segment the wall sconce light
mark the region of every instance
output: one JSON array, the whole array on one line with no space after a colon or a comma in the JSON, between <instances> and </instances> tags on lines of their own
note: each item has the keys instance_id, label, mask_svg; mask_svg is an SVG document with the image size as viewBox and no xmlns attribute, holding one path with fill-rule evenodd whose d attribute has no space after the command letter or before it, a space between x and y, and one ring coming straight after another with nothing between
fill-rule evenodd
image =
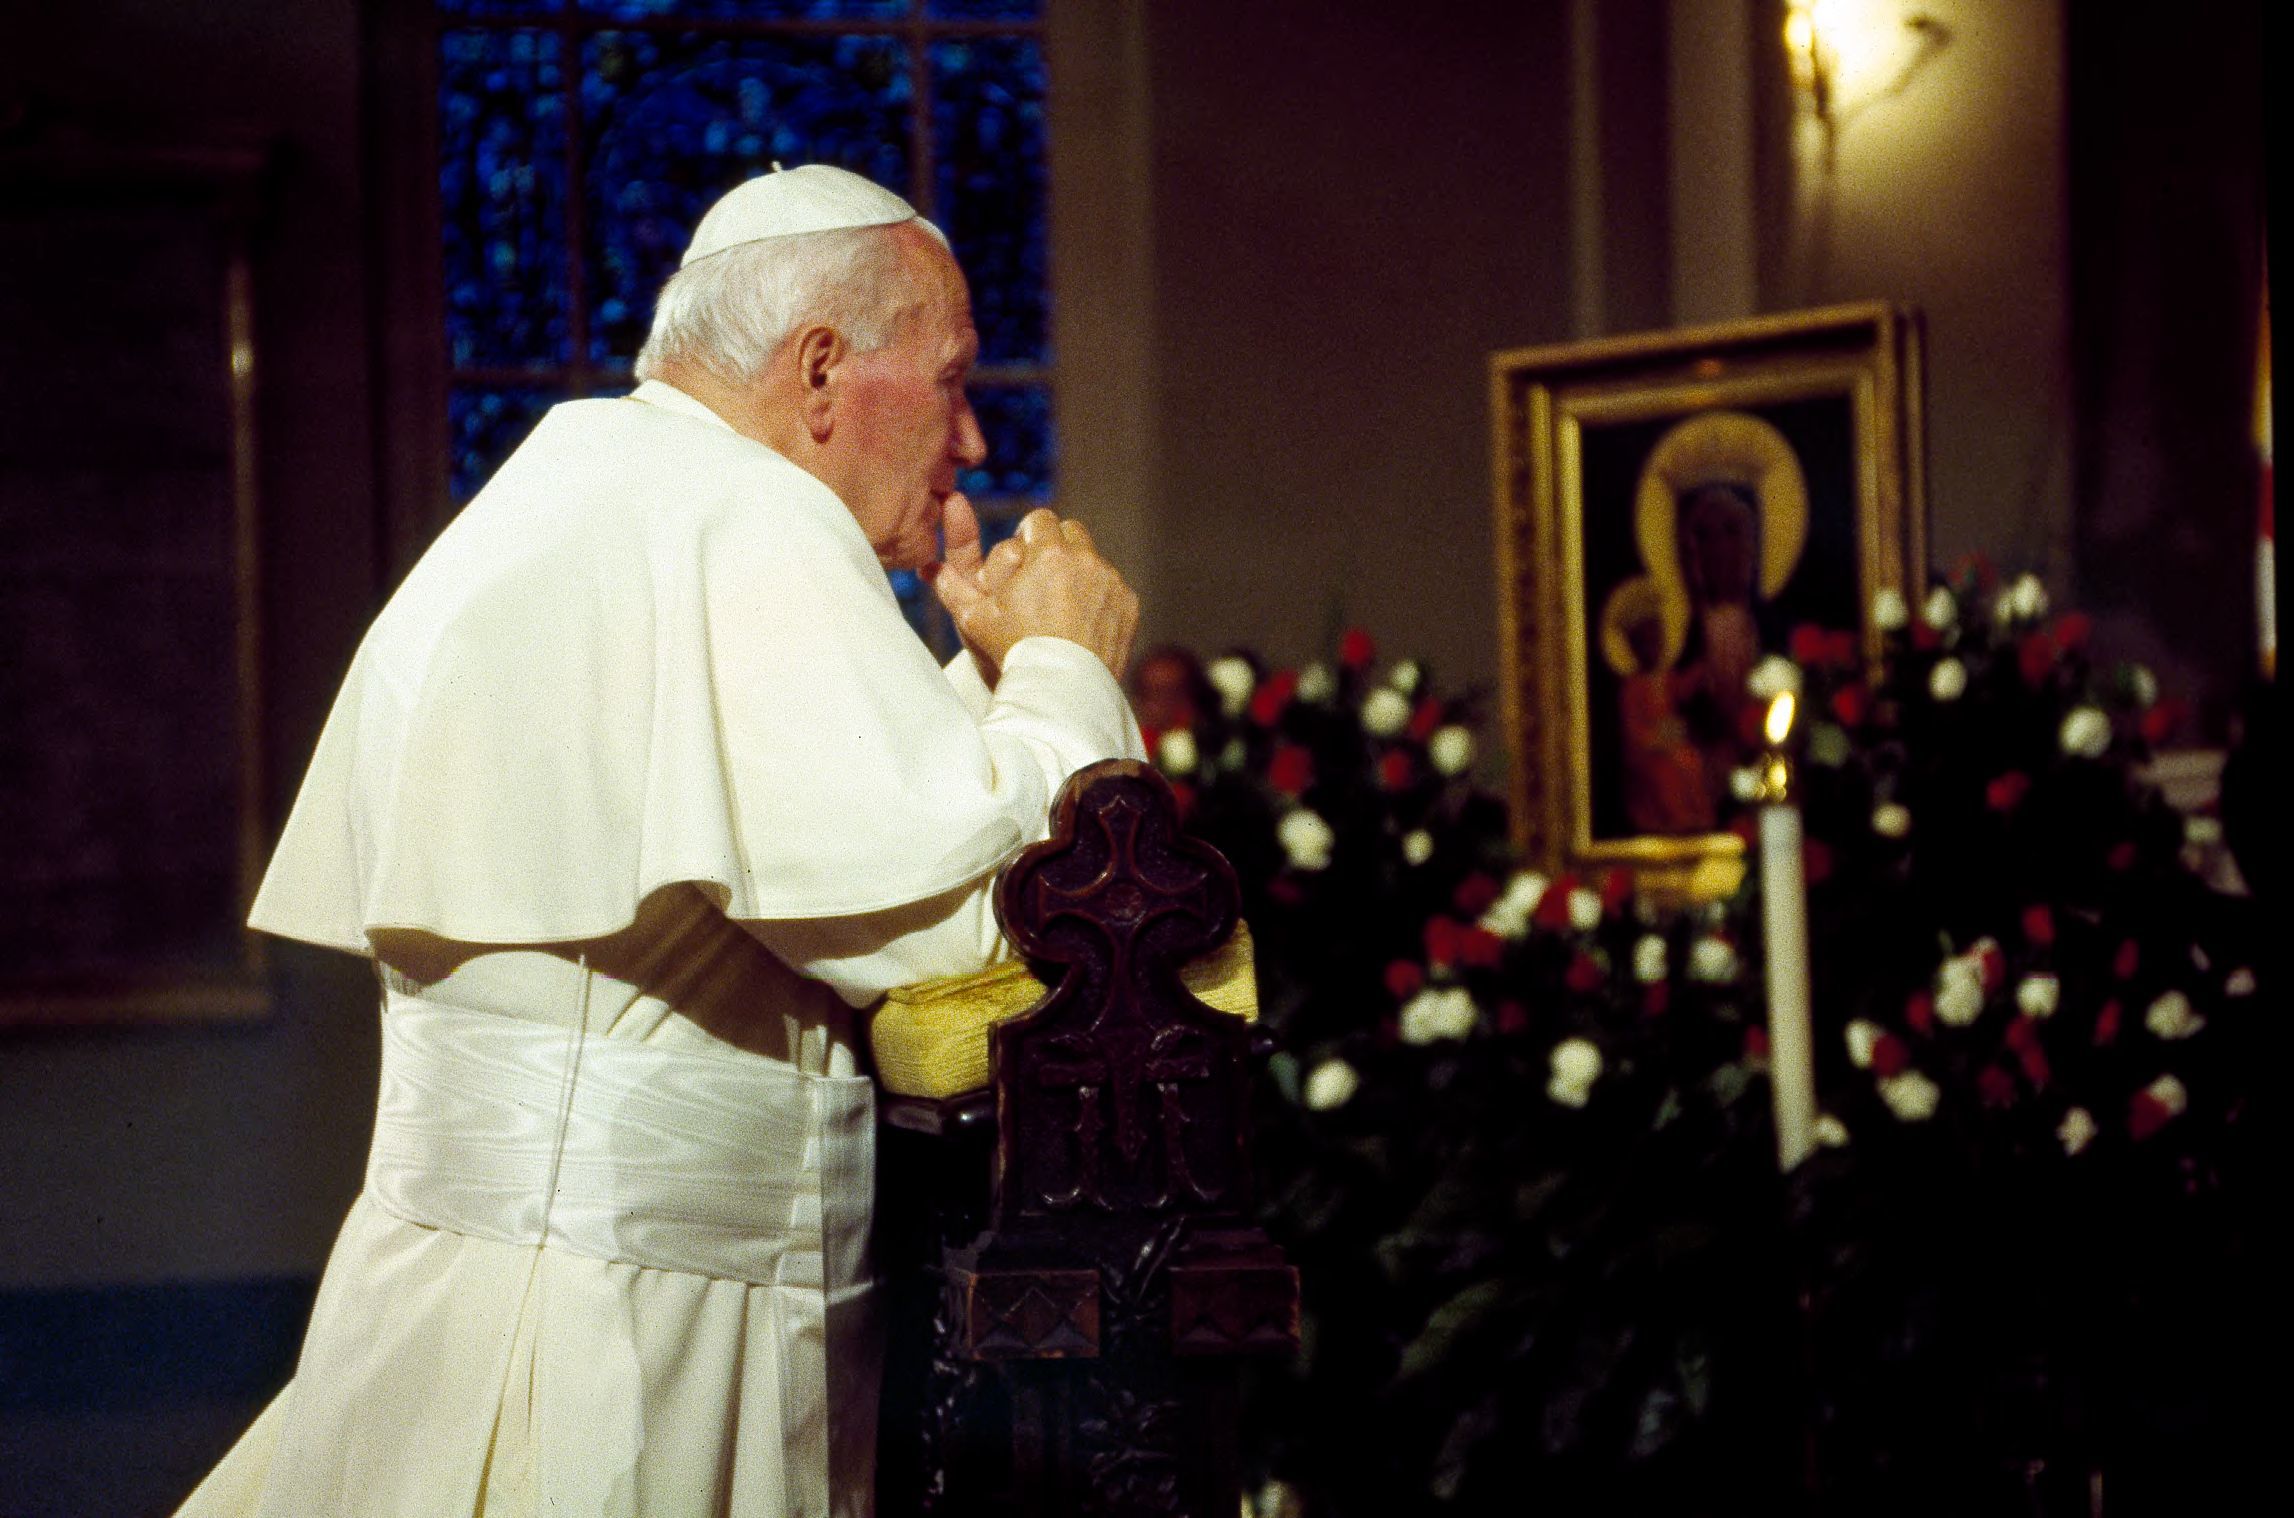
<instances>
[{"instance_id":1,"label":"wall sconce light","mask_svg":"<svg viewBox=\"0 0 2294 1518\"><path fill-rule=\"evenodd\" d=\"M1791 81L1823 132L1828 166L1839 134L1855 116L1875 101L1901 94L1912 78L1950 42L1950 29L1924 12L1905 12L1887 0L1787 0L1784 31Z\"/></svg>"}]
</instances>

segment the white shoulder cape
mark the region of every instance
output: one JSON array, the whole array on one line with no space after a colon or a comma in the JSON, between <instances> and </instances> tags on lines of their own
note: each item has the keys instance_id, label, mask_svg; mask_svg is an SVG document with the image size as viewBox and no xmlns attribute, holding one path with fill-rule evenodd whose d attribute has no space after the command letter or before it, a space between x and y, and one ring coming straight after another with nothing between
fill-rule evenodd
<instances>
[{"instance_id":1,"label":"white shoulder cape","mask_svg":"<svg viewBox=\"0 0 2294 1518\"><path fill-rule=\"evenodd\" d=\"M478 944L556 942L603 936L627 926L644 897L666 884L695 881L733 918L848 916L908 904L982 876L1024 840L973 713L911 631L858 525L827 486L666 387L649 385L636 398L560 404L419 562L367 634L337 699L249 920L263 931L365 954L376 930L413 929Z\"/></svg>"}]
</instances>

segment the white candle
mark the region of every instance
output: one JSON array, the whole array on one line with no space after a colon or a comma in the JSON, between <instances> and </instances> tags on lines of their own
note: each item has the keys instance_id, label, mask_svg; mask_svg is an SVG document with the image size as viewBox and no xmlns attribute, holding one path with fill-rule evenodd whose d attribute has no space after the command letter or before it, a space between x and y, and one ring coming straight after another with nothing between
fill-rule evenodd
<instances>
[{"instance_id":1,"label":"white candle","mask_svg":"<svg viewBox=\"0 0 2294 1518\"><path fill-rule=\"evenodd\" d=\"M1766 941L1769 1048L1779 1167L1788 1172L1813 1151L1816 1108L1801 815L1790 801L1776 801L1760 808L1761 877Z\"/></svg>"}]
</instances>

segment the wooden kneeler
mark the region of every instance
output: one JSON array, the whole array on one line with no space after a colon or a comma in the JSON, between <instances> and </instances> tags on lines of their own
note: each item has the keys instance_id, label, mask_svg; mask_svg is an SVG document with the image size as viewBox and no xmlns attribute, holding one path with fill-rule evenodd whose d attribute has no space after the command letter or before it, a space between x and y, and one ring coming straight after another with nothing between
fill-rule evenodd
<instances>
[{"instance_id":1,"label":"wooden kneeler","mask_svg":"<svg viewBox=\"0 0 2294 1518\"><path fill-rule=\"evenodd\" d=\"M987 1028L987 1088L946 1093L917 1071L916 1049L985 1006L1011 1008L1016 969L894 995L877 1019L880 1077L919 1094L889 1092L881 1110L878 1254L890 1308L877 1498L882 1515L1161 1515L1233 1518L1241 1495L1236 1443L1238 1356L1294 1352L1298 1334L1297 1275L1250 1218L1252 1188L1247 1103L1253 1047L1247 934L1238 939L1238 888L1222 855L1180 832L1170 786L1147 765L1110 760L1072 777L1055 804L1051 838L1021 853L999 881L995 903L1004 931L1048 991Z\"/></svg>"}]
</instances>

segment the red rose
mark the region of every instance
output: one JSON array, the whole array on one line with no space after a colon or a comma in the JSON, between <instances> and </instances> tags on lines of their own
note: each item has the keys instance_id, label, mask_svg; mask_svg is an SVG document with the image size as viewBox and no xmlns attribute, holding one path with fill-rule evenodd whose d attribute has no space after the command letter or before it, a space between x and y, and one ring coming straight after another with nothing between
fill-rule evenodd
<instances>
[{"instance_id":1,"label":"red rose","mask_svg":"<svg viewBox=\"0 0 2294 1518\"><path fill-rule=\"evenodd\" d=\"M1900 1074L1909 1067L1909 1050L1905 1044L1891 1033L1883 1032L1875 1039L1872 1050L1871 1067L1878 1078L1886 1079Z\"/></svg>"},{"instance_id":2,"label":"red rose","mask_svg":"<svg viewBox=\"0 0 2294 1518\"><path fill-rule=\"evenodd\" d=\"M2037 1043L2033 1043L2016 1051L2025 1076L2034 1089L2044 1089L2049 1083L2051 1076L2051 1068L2043 1050Z\"/></svg>"},{"instance_id":3,"label":"red rose","mask_svg":"<svg viewBox=\"0 0 2294 1518\"><path fill-rule=\"evenodd\" d=\"M2106 1047L2115 1041L2122 1016L2122 1009L2119 1000L2113 999L2105 1002L2098 1012L2093 1032L2093 1042L2096 1047Z\"/></svg>"},{"instance_id":4,"label":"red rose","mask_svg":"<svg viewBox=\"0 0 2294 1518\"><path fill-rule=\"evenodd\" d=\"M1143 727L1141 733L1145 752L1151 757L1156 754L1165 730L1159 727Z\"/></svg>"},{"instance_id":5,"label":"red rose","mask_svg":"<svg viewBox=\"0 0 2294 1518\"><path fill-rule=\"evenodd\" d=\"M1804 880L1810 886L1821 883L1829 877L1833 869L1833 854L1829 845L1821 839L1811 837L1804 840L1803 855Z\"/></svg>"},{"instance_id":6,"label":"red rose","mask_svg":"<svg viewBox=\"0 0 2294 1518\"><path fill-rule=\"evenodd\" d=\"M1268 770L1268 782L1276 789L1295 798L1312 784L1314 776L1312 756L1305 748L1292 744L1285 744L1278 747L1270 759Z\"/></svg>"},{"instance_id":7,"label":"red rose","mask_svg":"<svg viewBox=\"0 0 2294 1518\"><path fill-rule=\"evenodd\" d=\"M1387 966L1384 976L1384 984L1391 995L1398 1001L1407 1000L1418 992L1424 984L1424 975L1418 963L1404 959L1396 959Z\"/></svg>"},{"instance_id":8,"label":"red rose","mask_svg":"<svg viewBox=\"0 0 2294 1518\"><path fill-rule=\"evenodd\" d=\"M2034 946L2045 947L2052 945L2055 940L2055 928L2050 908L2043 904L2035 904L2026 908L2022 916L2022 927L2025 938Z\"/></svg>"},{"instance_id":9,"label":"red rose","mask_svg":"<svg viewBox=\"0 0 2294 1518\"><path fill-rule=\"evenodd\" d=\"M1464 928L1458 943L1459 960L1464 965L1477 968L1495 968L1501 961L1504 950L1504 940L1494 933L1476 926Z\"/></svg>"},{"instance_id":10,"label":"red rose","mask_svg":"<svg viewBox=\"0 0 2294 1518\"><path fill-rule=\"evenodd\" d=\"M1986 800L1991 809L2004 813L2011 812L2019 805L2029 791L2031 784L2029 777L2020 771L2009 771L1992 780L1987 787Z\"/></svg>"},{"instance_id":11,"label":"red rose","mask_svg":"<svg viewBox=\"0 0 2294 1518\"><path fill-rule=\"evenodd\" d=\"M1994 1064L1985 1067L1977 1076L1977 1087L1979 1098L1986 1107L2003 1108L2013 1104L2017 1092L2012 1075L2001 1066Z\"/></svg>"},{"instance_id":12,"label":"red rose","mask_svg":"<svg viewBox=\"0 0 2294 1518\"><path fill-rule=\"evenodd\" d=\"M2146 1089L2135 1093L2130 1100L2128 1126L2131 1138L2139 1142L2147 1139L2157 1133L2175 1114Z\"/></svg>"},{"instance_id":13,"label":"red rose","mask_svg":"<svg viewBox=\"0 0 2294 1518\"><path fill-rule=\"evenodd\" d=\"M2035 687L2044 683L2054 666L2055 652L2052 640L2045 631L2033 631L2018 641L2017 656L2019 672L2026 683Z\"/></svg>"},{"instance_id":14,"label":"red rose","mask_svg":"<svg viewBox=\"0 0 2294 1518\"><path fill-rule=\"evenodd\" d=\"M2005 1036L2005 1046L2019 1054L2038 1045L2037 1023L2034 1019L2024 1016L2017 1016L2011 1020Z\"/></svg>"},{"instance_id":15,"label":"red rose","mask_svg":"<svg viewBox=\"0 0 2294 1518\"><path fill-rule=\"evenodd\" d=\"M1278 719L1294 694L1299 678L1296 670L1284 669L1274 673L1258 686L1250 701L1249 714L1254 721L1263 726L1272 726Z\"/></svg>"},{"instance_id":16,"label":"red rose","mask_svg":"<svg viewBox=\"0 0 2294 1518\"><path fill-rule=\"evenodd\" d=\"M2137 941L2130 938L2122 942L2115 953L2112 966L2113 975L2120 980L2130 980L2139 970L2141 955Z\"/></svg>"},{"instance_id":17,"label":"red rose","mask_svg":"<svg viewBox=\"0 0 2294 1518\"><path fill-rule=\"evenodd\" d=\"M1759 817L1755 811L1748 810L1739 814L1729 825L1727 830L1742 840L1748 850L1758 848Z\"/></svg>"},{"instance_id":18,"label":"red rose","mask_svg":"<svg viewBox=\"0 0 2294 1518\"><path fill-rule=\"evenodd\" d=\"M1746 701L1739 707L1737 715L1738 739L1742 746L1749 750L1764 747L1765 741L1766 704L1755 701Z\"/></svg>"},{"instance_id":19,"label":"red rose","mask_svg":"<svg viewBox=\"0 0 2294 1518\"><path fill-rule=\"evenodd\" d=\"M1932 1034L1934 1025L1933 996L1926 990L1917 990L1907 997L1905 1009L1905 1022L1912 1030L1924 1036Z\"/></svg>"},{"instance_id":20,"label":"red rose","mask_svg":"<svg viewBox=\"0 0 2294 1518\"><path fill-rule=\"evenodd\" d=\"M1797 663L1807 666L1822 663L1829 643L1824 630L1812 624L1802 622L1790 631L1787 645L1789 656Z\"/></svg>"},{"instance_id":21,"label":"red rose","mask_svg":"<svg viewBox=\"0 0 2294 1518\"><path fill-rule=\"evenodd\" d=\"M1834 692L1831 699L1831 709L1836 719L1845 726L1853 728L1861 725L1869 713L1869 694L1865 687L1859 684L1845 685Z\"/></svg>"},{"instance_id":22,"label":"red rose","mask_svg":"<svg viewBox=\"0 0 2294 1518\"><path fill-rule=\"evenodd\" d=\"M1410 739L1422 743L1428 740L1442 724L1446 713L1445 704L1438 698L1428 695L1415 706L1406 728L1406 734Z\"/></svg>"},{"instance_id":23,"label":"red rose","mask_svg":"<svg viewBox=\"0 0 2294 1518\"><path fill-rule=\"evenodd\" d=\"M2121 841L2110 849L2106 857L2106 866L2113 871L2123 873L2131 869L2137 861L2138 853L2136 845L2131 841Z\"/></svg>"},{"instance_id":24,"label":"red rose","mask_svg":"<svg viewBox=\"0 0 2294 1518\"><path fill-rule=\"evenodd\" d=\"M1996 944L1986 942L1979 951L1978 961L1987 993L1997 991L2003 983L2006 966L2004 956Z\"/></svg>"},{"instance_id":25,"label":"red rose","mask_svg":"<svg viewBox=\"0 0 2294 1518\"><path fill-rule=\"evenodd\" d=\"M1598 962L1586 953L1580 952L1574 958L1565 972L1564 982L1568 989L1581 993L1589 993L1600 988L1606 979L1605 974Z\"/></svg>"},{"instance_id":26,"label":"red rose","mask_svg":"<svg viewBox=\"0 0 2294 1518\"><path fill-rule=\"evenodd\" d=\"M1422 936L1428 962L1437 966L1453 965L1458 959L1463 926L1455 920L1444 916L1436 916L1429 919L1425 925Z\"/></svg>"},{"instance_id":27,"label":"red rose","mask_svg":"<svg viewBox=\"0 0 2294 1518\"><path fill-rule=\"evenodd\" d=\"M1514 1034L1526 1031L1529 1025L1528 1013L1519 1001L1507 999L1499 1002L1494 1015L1495 1030L1501 1034Z\"/></svg>"},{"instance_id":28,"label":"red rose","mask_svg":"<svg viewBox=\"0 0 2294 1518\"><path fill-rule=\"evenodd\" d=\"M1609 916L1619 913L1634 899L1635 881L1631 871L1619 868L1609 870L1603 877L1600 894L1604 913Z\"/></svg>"},{"instance_id":29,"label":"red rose","mask_svg":"<svg viewBox=\"0 0 2294 1518\"><path fill-rule=\"evenodd\" d=\"M1747 1027L1744 1034L1744 1057L1747 1062L1757 1063L1767 1061L1770 1051L1769 1035L1765 1026L1753 1025Z\"/></svg>"},{"instance_id":30,"label":"red rose","mask_svg":"<svg viewBox=\"0 0 2294 1518\"><path fill-rule=\"evenodd\" d=\"M1500 889L1496 881L1486 873L1477 871L1466 877L1456 888L1453 894L1453 904L1460 916L1469 919L1478 919L1493 905L1500 895Z\"/></svg>"},{"instance_id":31,"label":"red rose","mask_svg":"<svg viewBox=\"0 0 2294 1518\"><path fill-rule=\"evenodd\" d=\"M2145 711L2139 721L2139 729L2144 740L2154 747L2161 746L2172 737L2181 724L2184 715L2182 703L2172 700L2162 700Z\"/></svg>"},{"instance_id":32,"label":"red rose","mask_svg":"<svg viewBox=\"0 0 2294 1518\"><path fill-rule=\"evenodd\" d=\"M1643 986L1643 1012L1645 1016L1654 1017L1663 1015L1669 1008L1671 986L1669 982L1660 981Z\"/></svg>"},{"instance_id":33,"label":"red rose","mask_svg":"<svg viewBox=\"0 0 2294 1518\"><path fill-rule=\"evenodd\" d=\"M2075 653L2085 648L2093 629L2093 620L2088 614L2074 611L2063 616L2057 623L2055 629L2055 642L2064 653Z\"/></svg>"},{"instance_id":34,"label":"red rose","mask_svg":"<svg viewBox=\"0 0 2294 1518\"><path fill-rule=\"evenodd\" d=\"M1398 791L1406 788L1412 783L1414 767L1408 752L1397 749L1388 752L1379 761L1378 776L1381 787L1390 791Z\"/></svg>"},{"instance_id":35,"label":"red rose","mask_svg":"<svg viewBox=\"0 0 2294 1518\"><path fill-rule=\"evenodd\" d=\"M1828 636L1825 654L1828 663L1840 668L1851 668L1858 662L1860 651L1859 640L1855 631L1837 630Z\"/></svg>"},{"instance_id":36,"label":"red rose","mask_svg":"<svg viewBox=\"0 0 2294 1518\"><path fill-rule=\"evenodd\" d=\"M1914 649L1923 652L1934 652L1942 647L1942 633L1922 620L1914 623L1911 628L1911 641Z\"/></svg>"},{"instance_id":37,"label":"red rose","mask_svg":"<svg viewBox=\"0 0 2294 1518\"><path fill-rule=\"evenodd\" d=\"M1373 662L1376 656L1376 646L1371 636L1361 628L1349 628L1341 637L1337 662L1345 669L1359 671Z\"/></svg>"},{"instance_id":38,"label":"red rose","mask_svg":"<svg viewBox=\"0 0 2294 1518\"><path fill-rule=\"evenodd\" d=\"M1565 873L1550 884L1532 914L1531 920L1534 925L1549 931L1565 931L1571 926L1569 898L1580 885L1579 878L1573 873Z\"/></svg>"}]
</instances>

